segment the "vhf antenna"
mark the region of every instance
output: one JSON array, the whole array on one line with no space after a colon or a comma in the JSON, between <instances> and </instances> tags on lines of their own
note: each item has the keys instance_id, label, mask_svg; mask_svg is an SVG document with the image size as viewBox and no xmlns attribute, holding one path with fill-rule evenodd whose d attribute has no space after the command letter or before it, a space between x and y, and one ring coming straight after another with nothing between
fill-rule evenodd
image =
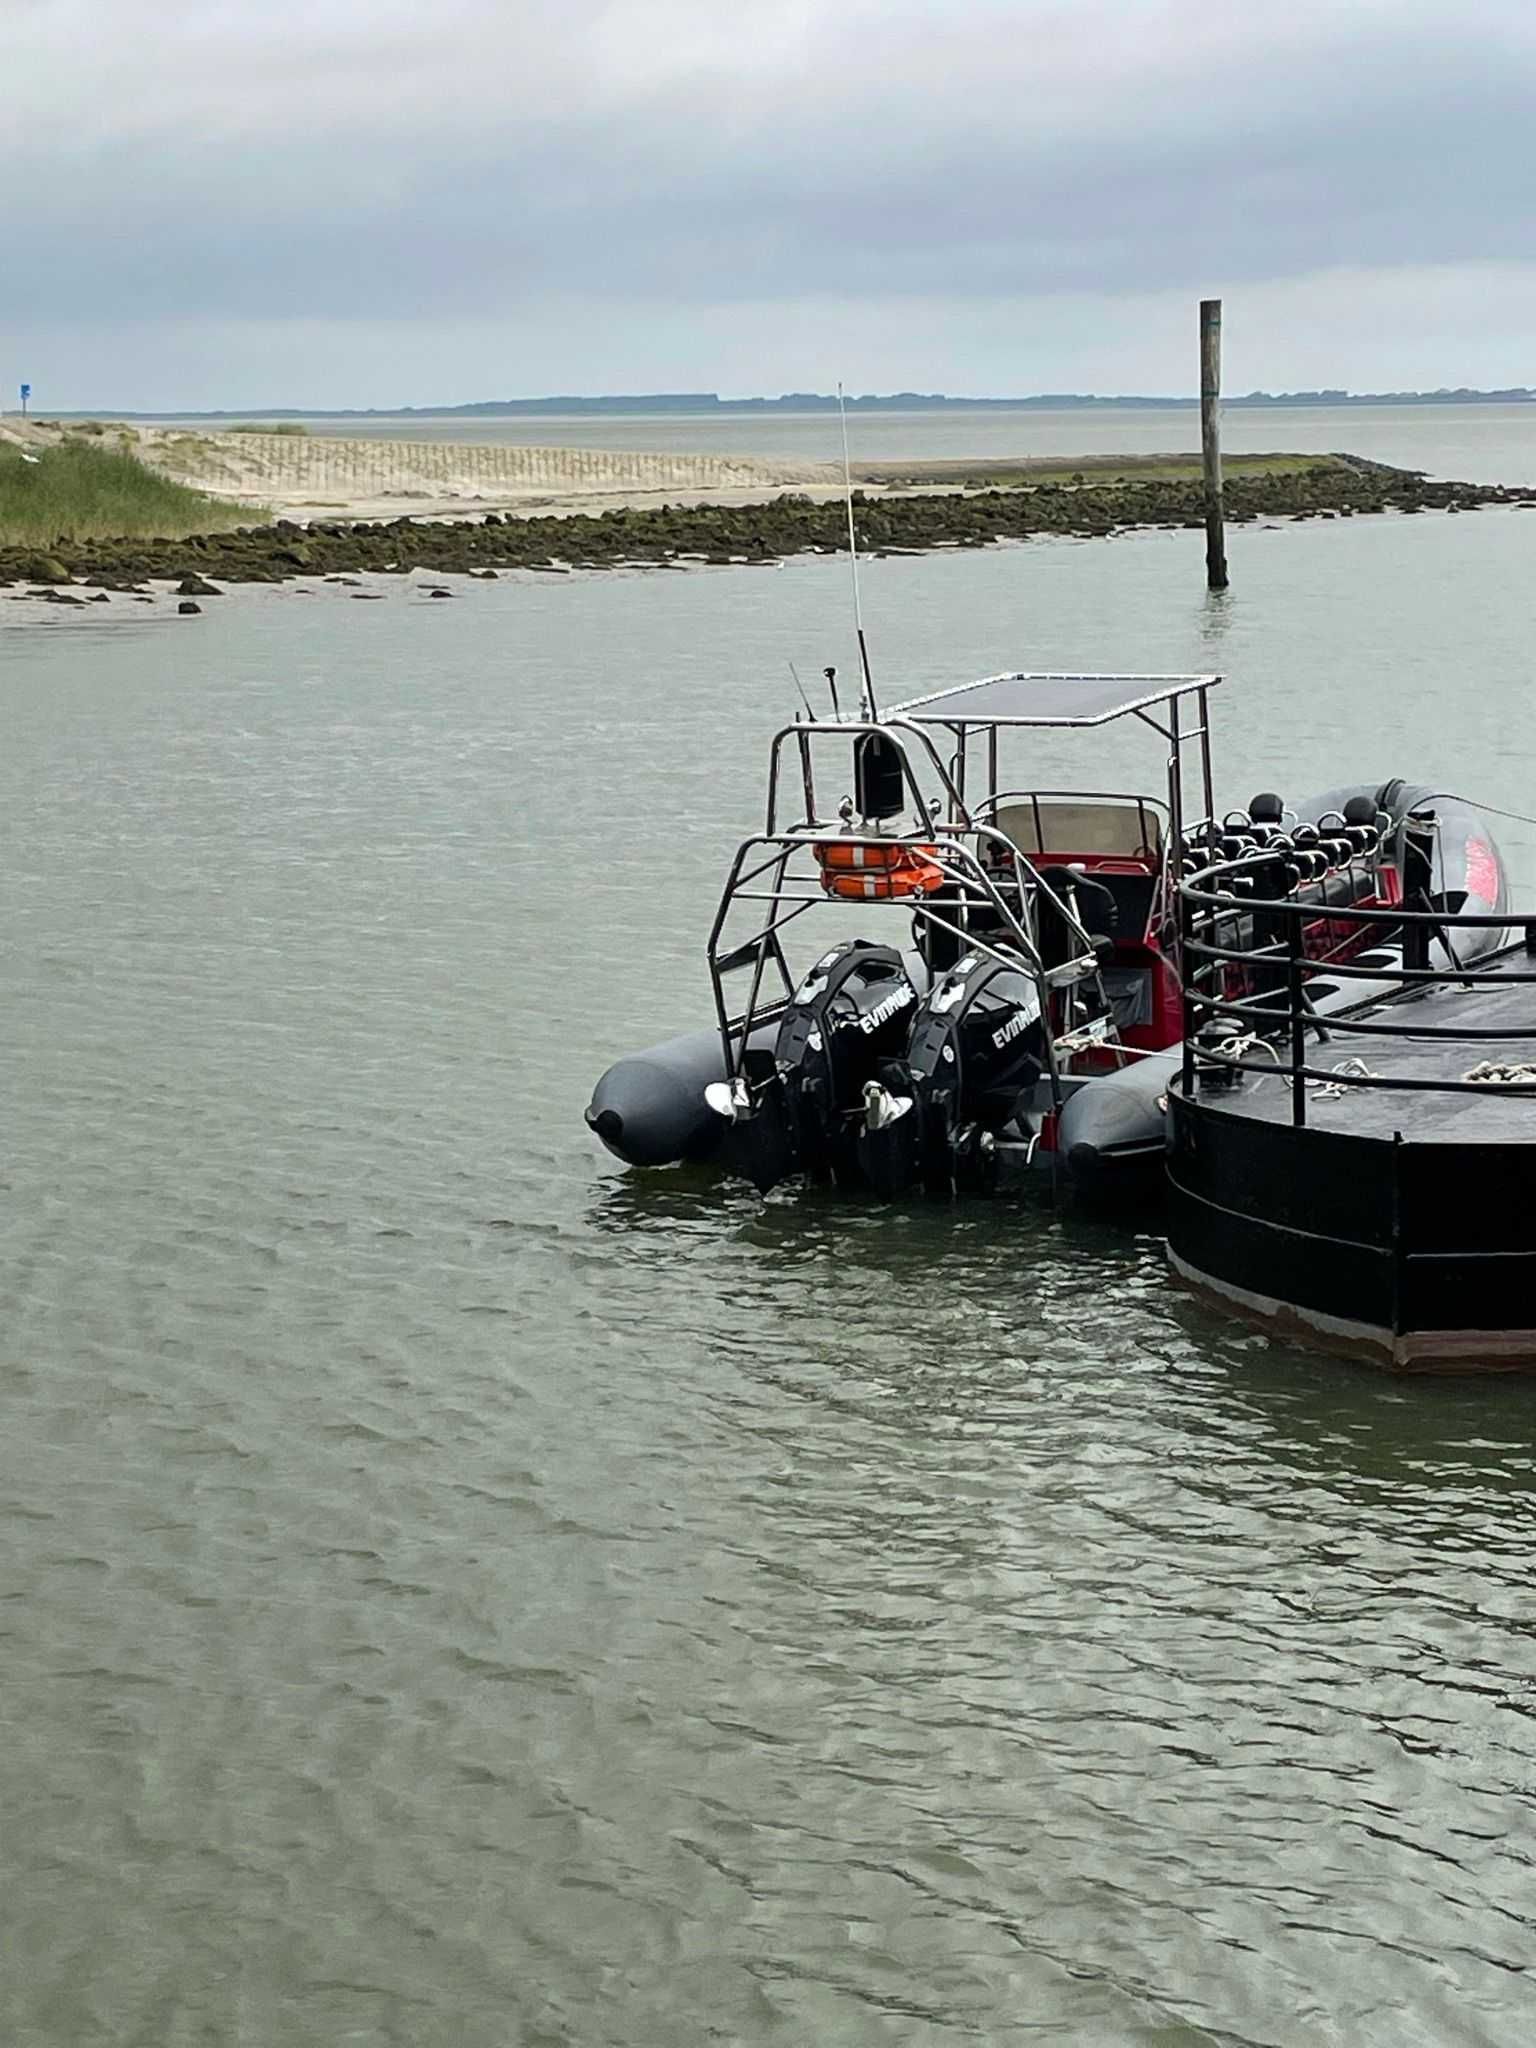
<instances>
[{"instance_id":1,"label":"vhf antenna","mask_svg":"<svg viewBox=\"0 0 1536 2048\"><path fill-rule=\"evenodd\" d=\"M863 702L860 713L872 723L878 716L862 616L857 543L856 539L849 453L843 385L840 380L836 386L841 431L845 488L845 502L849 541L853 597L857 641L863 678Z\"/></svg>"}]
</instances>

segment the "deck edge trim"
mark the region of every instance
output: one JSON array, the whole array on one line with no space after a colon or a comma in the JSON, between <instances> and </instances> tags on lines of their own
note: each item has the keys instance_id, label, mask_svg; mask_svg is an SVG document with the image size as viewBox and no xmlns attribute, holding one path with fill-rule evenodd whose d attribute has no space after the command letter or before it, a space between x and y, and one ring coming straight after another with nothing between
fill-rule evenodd
<instances>
[{"instance_id":1,"label":"deck edge trim","mask_svg":"<svg viewBox=\"0 0 1536 2048\"><path fill-rule=\"evenodd\" d=\"M1384 1327L1343 1318L1250 1290L1200 1271L1167 1247L1167 1259L1174 1276L1193 1291L1239 1307L1252 1316L1291 1332L1313 1332L1399 1370L1468 1369L1536 1367L1536 1329L1494 1330L1467 1329L1394 1333Z\"/></svg>"}]
</instances>

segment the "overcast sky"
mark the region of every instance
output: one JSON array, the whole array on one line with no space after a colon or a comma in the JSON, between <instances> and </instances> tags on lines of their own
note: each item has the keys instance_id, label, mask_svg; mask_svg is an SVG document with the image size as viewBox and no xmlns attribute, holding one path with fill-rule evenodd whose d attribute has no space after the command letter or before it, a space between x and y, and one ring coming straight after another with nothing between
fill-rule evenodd
<instances>
[{"instance_id":1,"label":"overcast sky","mask_svg":"<svg viewBox=\"0 0 1536 2048\"><path fill-rule=\"evenodd\" d=\"M1054 390L1190 390L1194 299L1225 296L1228 388L1536 383L1536 0L932 0L45 0L0 0L0 399L29 378L42 409L388 405L576 391L920 388L990 394Z\"/></svg>"}]
</instances>

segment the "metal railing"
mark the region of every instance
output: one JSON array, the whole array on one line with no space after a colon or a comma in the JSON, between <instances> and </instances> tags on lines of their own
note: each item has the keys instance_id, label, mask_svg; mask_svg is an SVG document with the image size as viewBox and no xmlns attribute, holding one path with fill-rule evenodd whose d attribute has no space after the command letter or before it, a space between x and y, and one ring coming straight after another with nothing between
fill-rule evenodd
<instances>
[{"instance_id":1,"label":"metal railing","mask_svg":"<svg viewBox=\"0 0 1536 2048\"><path fill-rule=\"evenodd\" d=\"M1536 1066L1528 1079L1476 1079L1360 1072L1358 1060L1327 1068L1307 1063L1307 1032L1326 1042L1335 1035L1485 1045L1520 1043L1536 1048L1536 1003L1529 1021L1509 1027L1434 1024L1413 1014L1412 998L1440 990L1536 985L1536 968L1489 967L1490 960L1507 960L1517 942L1495 943L1463 965L1452 935L1459 932L1523 933L1526 954L1536 953L1536 923L1511 912L1472 913L1250 894L1240 885L1256 870L1273 863L1273 852L1260 851L1207 866L1179 883L1179 971L1184 1014L1182 1090L1188 1100L1202 1070L1289 1080L1292 1124L1306 1125L1308 1085L1446 1094L1536 1095ZM1368 1018L1349 1014L1348 1005L1320 1014L1313 995L1324 982L1332 994L1351 984L1374 984L1379 1005ZM1321 923L1348 932L1321 957L1306 950L1307 927ZM1350 954L1349 945L1378 933L1387 956ZM1242 921L1251 921L1252 943L1222 943L1222 933L1240 938ZM1218 1019L1235 1027L1225 1044L1208 1033ZM1361 986L1360 1001L1370 1001L1371 991Z\"/></svg>"},{"instance_id":2,"label":"metal railing","mask_svg":"<svg viewBox=\"0 0 1536 2048\"><path fill-rule=\"evenodd\" d=\"M779 1016L797 985L780 934L808 910L893 910L905 913L919 930L1030 976L1045 1015L1053 993L1060 995L1064 1013L1046 1041L1046 1076L1053 1102L1059 1106L1060 1062L1085 1048L1078 1042L1091 1020L1078 1014L1077 990L1097 983L1101 970L1093 942L1075 911L1004 834L985 822L946 827L936 823L900 834L859 833L824 824L753 835L737 849L707 942L707 957L728 1079L738 1078L753 1033ZM827 895L816 850L827 843L886 851L899 846L921 855L943 874L944 893L882 899L846 899ZM1048 964L1040 953L1037 918L1047 904L1069 942L1066 958ZM725 940L732 913L744 904L763 907L759 928L729 944ZM726 993L727 976L750 971L745 1005L734 1010ZM1124 1050L1110 1042L1112 1056Z\"/></svg>"}]
</instances>

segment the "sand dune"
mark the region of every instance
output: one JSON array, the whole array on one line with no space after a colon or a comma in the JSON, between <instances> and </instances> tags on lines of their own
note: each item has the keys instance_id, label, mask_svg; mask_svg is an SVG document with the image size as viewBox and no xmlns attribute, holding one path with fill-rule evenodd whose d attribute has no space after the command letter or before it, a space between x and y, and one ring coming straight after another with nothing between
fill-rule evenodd
<instances>
[{"instance_id":1,"label":"sand dune","mask_svg":"<svg viewBox=\"0 0 1536 2048\"><path fill-rule=\"evenodd\" d=\"M22 421L13 416L0 421L0 438L38 449L70 438L128 450L156 471L228 502L299 521L469 518L491 511L546 515L660 504L750 506L792 492L827 500L842 495L842 468L835 463L747 456L599 450L589 448L233 432L101 422ZM1055 481L1089 482L1115 476L1151 479L1199 474L1197 454L1042 456L869 462L854 467L855 485L906 495ZM1349 458L1244 454L1228 463L1229 476L1314 468Z\"/></svg>"},{"instance_id":2,"label":"sand dune","mask_svg":"<svg viewBox=\"0 0 1536 2048\"><path fill-rule=\"evenodd\" d=\"M220 432L106 423L98 429L11 418L0 424L5 437L31 447L86 433L100 445L125 447L154 469L217 497L299 519L474 516L491 510L544 513L670 502L748 503L794 489L834 495L842 486L836 465L730 456L601 451L592 449Z\"/></svg>"}]
</instances>

